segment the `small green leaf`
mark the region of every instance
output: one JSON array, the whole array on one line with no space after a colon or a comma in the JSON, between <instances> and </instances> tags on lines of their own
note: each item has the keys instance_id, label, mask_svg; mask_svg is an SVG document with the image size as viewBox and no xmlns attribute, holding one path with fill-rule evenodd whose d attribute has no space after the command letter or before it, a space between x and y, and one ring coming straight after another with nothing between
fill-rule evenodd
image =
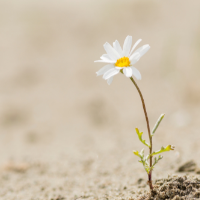
<instances>
[{"instance_id":1,"label":"small green leaf","mask_svg":"<svg viewBox=\"0 0 200 200\"><path fill-rule=\"evenodd\" d=\"M145 157L144 156L144 150L143 148L140 152L138 151L133 150L133 153L137 156L141 158Z\"/></svg>"},{"instance_id":2,"label":"small green leaf","mask_svg":"<svg viewBox=\"0 0 200 200\"><path fill-rule=\"evenodd\" d=\"M140 157L139 152L134 150L133 149L133 153L137 156Z\"/></svg>"},{"instance_id":3,"label":"small green leaf","mask_svg":"<svg viewBox=\"0 0 200 200\"><path fill-rule=\"evenodd\" d=\"M152 137L160 124L165 115L166 114L161 114L161 115L158 119L155 125L151 134L151 138Z\"/></svg>"},{"instance_id":4,"label":"small green leaf","mask_svg":"<svg viewBox=\"0 0 200 200\"><path fill-rule=\"evenodd\" d=\"M147 141L142 139L143 132L139 132L139 129L137 128L135 128L137 134L140 141L144 144L150 148L150 145L146 142Z\"/></svg>"},{"instance_id":5,"label":"small green leaf","mask_svg":"<svg viewBox=\"0 0 200 200\"><path fill-rule=\"evenodd\" d=\"M165 147L160 147L162 148L158 151L152 153L151 156L153 156L167 151L174 150L175 147L171 145L168 145L168 146L164 148Z\"/></svg>"},{"instance_id":6,"label":"small green leaf","mask_svg":"<svg viewBox=\"0 0 200 200\"><path fill-rule=\"evenodd\" d=\"M143 158L144 156L144 149L143 149L140 151L140 154Z\"/></svg>"},{"instance_id":7,"label":"small green leaf","mask_svg":"<svg viewBox=\"0 0 200 200\"><path fill-rule=\"evenodd\" d=\"M142 163L146 172L149 173L150 171L149 163L148 162L147 157L144 156L144 150L143 148L140 152L139 154L139 152L134 150L133 153L139 157L140 157L141 160L138 161L141 163Z\"/></svg>"},{"instance_id":8,"label":"small green leaf","mask_svg":"<svg viewBox=\"0 0 200 200\"><path fill-rule=\"evenodd\" d=\"M160 160L164 157L160 155L159 155L157 159L155 156L154 162L151 168L150 167L150 171L153 170L155 166L158 162Z\"/></svg>"}]
</instances>

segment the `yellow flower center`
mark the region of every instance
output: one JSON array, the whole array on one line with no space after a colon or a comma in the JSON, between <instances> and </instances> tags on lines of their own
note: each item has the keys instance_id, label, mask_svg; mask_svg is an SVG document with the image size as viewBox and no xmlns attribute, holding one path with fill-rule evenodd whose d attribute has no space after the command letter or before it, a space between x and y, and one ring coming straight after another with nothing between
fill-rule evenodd
<instances>
[{"instance_id":1,"label":"yellow flower center","mask_svg":"<svg viewBox=\"0 0 200 200\"><path fill-rule=\"evenodd\" d=\"M117 63L116 61L115 66L120 67L126 67L130 66L130 62L129 58L124 56L124 57L121 58L117 60Z\"/></svg>"}]
</instances>

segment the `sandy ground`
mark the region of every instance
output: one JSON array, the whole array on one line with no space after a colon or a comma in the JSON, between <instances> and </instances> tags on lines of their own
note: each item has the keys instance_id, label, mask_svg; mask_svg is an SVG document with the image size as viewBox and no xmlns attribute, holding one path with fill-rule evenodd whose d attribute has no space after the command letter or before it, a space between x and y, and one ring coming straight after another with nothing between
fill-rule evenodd
<instances>
[{"instance_id":1,"label":"sandy ground","mask_svg":"<svg viewBox=\"0 0 200 200\"><path fill-rule=\"evenodd\" d=\"M150 121L151 128L161 113L166 113L165 117L154 137L153 145L154 151L165 145L172 144L176 146L175 151L164 153L164 157L156 167L153 173L153 179L165 178L170 174L174 174L180 165L192 159L200 168L200 148L199 144L200 134L200 67L200 1L174 0L132 0L106 0L96 1L88 0L28 1L0 0L0 175L0 200L56 200L67 199L72 200L79 199L132 199L148 190L146 183L146 175L137 157L133 155L132 150L140 150L144 147L139 141L134 130L136 126L144 132L144 136L147 140L147 131L140 99L130 80L119 74L110 86L100 77L96 77L95 72L104 65L94 63L104 52L103 45L106 41L111 43L117 39L122 44L127 35L133 35L133 41L143 38L141 45L149 43L151 47L150 51L135 65L140 71L142 75L142 80L137 82L143 92Z\"/></svg>"}]
</instances>

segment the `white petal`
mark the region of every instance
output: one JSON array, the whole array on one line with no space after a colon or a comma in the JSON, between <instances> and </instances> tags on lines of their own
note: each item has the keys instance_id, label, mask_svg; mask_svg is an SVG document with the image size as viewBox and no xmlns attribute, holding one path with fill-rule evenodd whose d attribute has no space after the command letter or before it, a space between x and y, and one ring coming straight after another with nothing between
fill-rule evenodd
<instances>
[{"instance_id":1,"label":"white petal","mask_svg":"<svg viewBox=\"0 0 200 200\"><path fill-rule=\"evenodd\" d=\"M135 51L135 53L138 52L140 53L140 57L142 57L150 48L151 47L147 44L145 45L144 45Z\"/></svg>"},{"instance_id":2,"label":"white petal","mask_svg":"<svg viewBox=\"0 0 200 200\"><path fill-rule=\"evenodd\" d=\"M127 36L124 42L123 49L124 56L126 56L126 58L129 54L132 44L132 36Z\"/></svg>"},{"instance_id":3,"label":"white petal","mask_svg":"<svg viewBox=\"0 0 200 200\"><path fill-rule=\"evenodd\" d=\"M131 63L132 65L136 63L140 58L141 57L139 52L136 52L132 54L130 58Z\"/></svg>"},{"instance_id":4,"label":"white petal","mask_svg":"<svg viewBox=\"0 0 200 200\"><path fill-rule=\"evenodd\" d=\"M98 71L96 72L97 76L103 75L105 73L112 68L113 68L115 67L111 64L107 64L109 65L106 65Z\"/></svg>"},{"instance_id":5,"label":"white petal","mask_svg":"<svg viewBox=\"0 0 200 200\"><path fill-rule=\"evenodd\" d=\"M115 63L115 61L109 60L103 59L105 60L98 60L93 62L97 62L110 63Z\"/></svg>"},{"instance_id":6,"label":"white petal","mask_svg":"<svg viewBox=\"0 0 200 200\"><path fill-rule=\"evenodd\" d=\"M123 72L126 77L131 77L132 75L132 68L130 67L125 67L127 68L123 68Z\"/></svg>"},{"instance_id":7,"label":"white petal","mask_svg":"<svg viewBox=\"0 0 200 200\"><path fill-rule=\"evenodd\" d=\"M110 85L111 84L113 80L113 76L108 79L107 80L108 85Z\"/></svg>"},{"instance_id":8,"label":"white petal","mask_svg":"<svg viewBox=\"0 0 200 200\"><path fill-rule=\"evenodd\" d=\"M137 40L132 49L130 53L130 56L138 44L142 41L142 39L138 39L140 40Z\"/></svg>"},{"instance_id":9,"label":"white petal","mask_svg":"<svg viewBox=\"0 0 200 200\"><path fill-rule=\"evenodd\" d=\"M115 68L113 68L109 70L103 75L104 80L105 79L106 80L115 75L119 73L120 70Z\"/></svg>"},{"instance_id":10,"label":"white petal","mask_svg":"<svg viewBox=\"0 0 200 200\"><path fill-rule=\"evenodd\" d=\"M106 59L107 60L111 60L112 62L112 60L109 56L108 54L104 54L100 57L102 60Z\"/></svg>"},{"instance_id":11,"label":"white petal","mask_svg":"<svg viewBox=\"0 0 200 200\"><path fill-rule=\"evenodd\" d=\"M132 69L132 74L139 80L141 80L141 74L140 73L135 67L131 67Z\"/></svg>"},{"instance_id":12,"label":"white petal","mask_svg":"<svg viewBox=\"0 0 200 200\"><path fill-rule=\"evenodd\" d=\"M118 41L116 40L117 41L113 42L113 46L115 50L119 53L120 57L123 57L124 56L123 51Z\"/></svg>"},{"instance_id":13,"label":"white petal","mask_svg":"<svg viewBox=\"0 0 200 200\"><path fill-rule=\"evenodd\" d=\"M125 67L119 67L115 66L115 68L120 70L124 68L127 68Z\"/></svg>"},{"instance_id":14,"label":"white petal","mask_svg":"<svg viewBox=\"0 0 200 200\"><path fill-rule=\"evenodd\" d=\"M107 53L111 59L116 61L116 60L120 58L120 56L116 50L108 43L107 42L104 44L104 48Z\"/></svg>"}]
</instances>

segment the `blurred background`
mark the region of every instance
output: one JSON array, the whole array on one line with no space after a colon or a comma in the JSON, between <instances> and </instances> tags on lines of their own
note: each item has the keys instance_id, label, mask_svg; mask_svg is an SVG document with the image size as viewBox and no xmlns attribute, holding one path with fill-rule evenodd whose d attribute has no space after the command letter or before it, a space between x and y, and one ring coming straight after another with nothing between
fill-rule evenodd
<instances>
[{"instance_id":1,"label":"blurred background","mask_svg":"<svg viewBox=\"0 0 200 200\"><path fill-rule=\"evenodd\" d=\"M141 177L146 179L146 174L137 159L132 153L132 149L139 150L143 148L138 139L134 129L138 127L147 139L147 131L142 107L138 93L129 79L121 75L116 76L110 86L100 77L96 77L95 72L105 65L101 63L94 63L104 52L103 45L106 41L111 44L117 39L122 46L127 35L132 35L133 43L142 38L140 45L148 44L152 47L135 66L142 73L142 80L137 82L144 96L151 126L152 127L161 113L166 113L165 117L154 137L154 150L172 143L176 146L176 150L165 154L163 159L155 170L155 177L163 177L175 172L181 163L194 159L196 163L200 165L198 158L200 154L199 140L200 136L200 43L200 1L174 0L163 1L155 0L103 0L99 1L89 0L59 0L55 1L35 0L26 1L22 0L0 0L0 173L0 196L5 199L14 198L25 199L34 197L55 197L59 195L72 198L83 196L88 192L93 196L104 195L109 185L109 191L122 185L133 187Z\"/></svg>"}]
</instances>

